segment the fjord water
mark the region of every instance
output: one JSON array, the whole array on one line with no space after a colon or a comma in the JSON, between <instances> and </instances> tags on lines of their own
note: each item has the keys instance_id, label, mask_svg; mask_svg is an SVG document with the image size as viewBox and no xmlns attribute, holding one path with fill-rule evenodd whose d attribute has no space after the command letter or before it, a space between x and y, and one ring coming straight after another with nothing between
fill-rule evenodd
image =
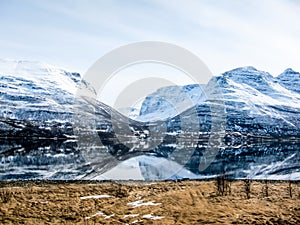
<instances>
[{"instance_id":1,"label":"fjord water","mask_svg":"<svg viewBox=\"0 0 300 225\"><path fill-rule=\"evenodd\" d=\"M172 158L172 152L176 149L176 144L163 144L151 150L143 151L143 148L129 149L124 146L120 152L120 145L117 151L117 146L111 145L93 146L89 144L85 147L78 148L77 142L73 140L48 140L0 139L1 152L0 171L0 180L21 179L57 179L61 180L70 179L119 179L154 180L177 179L201 179L213 177L224 174L231 178L272 179L287 179L300 180L300 164L299 166L300 154L299 149L300 145L300 141L295 139L287 140L252 140L229 140L224 147L220 148L214 159L204 170L200 171L199 166L206 158L205 154L207 142L203 141L196 142L196 148L194 143L188 144L180 149L183 158L188 148L192 149L193 154L185 165L181 165L179 160Z\"/></svg>"}]
</instances>

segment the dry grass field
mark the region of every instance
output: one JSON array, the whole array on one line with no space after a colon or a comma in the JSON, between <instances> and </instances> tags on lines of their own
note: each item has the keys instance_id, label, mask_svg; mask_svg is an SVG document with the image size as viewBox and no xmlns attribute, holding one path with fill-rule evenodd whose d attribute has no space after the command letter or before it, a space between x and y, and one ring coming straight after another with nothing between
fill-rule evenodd
<instances>
[{"instance_id":1,"label":"dry grass field","mask_svg":"<svg viewBox=\"0 0 300 225\"><path fill-rule=\"evenodd\" d=\"M5 182L1 181L0 186L0 224L80 224L84 225L105 224L161 224L165 225L172 224L282 224L300 224L300 184L285 182L264 182L252 181L248 186L246 181L227 181L223 187L217 189L217 181L192 181L140 182L72 182L71 183L34 181ZM246 191L247 187L251 189Z\"/></svg>"}]
</instances>

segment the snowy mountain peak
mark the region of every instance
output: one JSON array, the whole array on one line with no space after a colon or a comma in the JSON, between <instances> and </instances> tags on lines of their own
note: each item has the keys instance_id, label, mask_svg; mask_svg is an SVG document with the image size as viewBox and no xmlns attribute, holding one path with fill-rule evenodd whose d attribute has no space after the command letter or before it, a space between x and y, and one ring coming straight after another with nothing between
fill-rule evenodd
<instances>
[{"instance_id":1,"label":"snowy mountain peak","mask_svg":"<svg viewBox=\"0 0 300 225\"><path fill-rule=\"evenodd\" d=\"M291 75L298 75L299 77L300 73L295 71L291 68L287 68L283 73L278 76Z\"/></svg>"},{"instance_id":2,"label":"snowy mountain peak","mask_svg":"<svg viewBox=\"0 0 300 225\"><path fill-rule=\"evenodd\" d=\"M255 67L251 66L243 66L245 67L240 67L229 71L225 73L231 73L235 72L233 73L248 72L256 72L258 71Z\"/></svg>"},{"instance_id":3,"label":"snowy mountain peak","mask_svg":"<svg viewBox=\"0 0 300 225\"><path fill-rule=\"evenodd\" d=\"M49 64L44 63L36 61L23 60L1 59L0 60L0 73L3 75L9 75L26 77L43 76L53 76L53 74L61 74L66 76L70 78L75 81L79 81L80 79L80 75L79 73L69 72L61 68L56 67Z\"/></svg>"},{"instance_id":4,"label":"snowy mountain peak","mask_svg":"<svg viewBox=\"0 0 300 225\"><path fill-rule=\"evenodd\" d=\"M26 79L26 81L32 83L39 84L39 86L48 86L50 84L67 91L71 93L74 93L76 89L76 83L80 81L81 77L79 73L73 72L69 72L65 70L48 64L35 61L22 60L0 59L0 76L10 77L15 81L19 80L20 81Z\"/></svg>"},{"instance_id":5,"label":"snowy mountain peak","mask_svg":"<svg viewBox=\"0 0 300 225\"><path fill-rule=\"evenodd\" d=\"M252 78L256 79L257 78L263 78L272 79L273 77L272 75L267 72L258 70L255 68L251 66L245 66L247 67L242 67L231 70L224 73L219 76L221 76L231 78L248 78L246 79Z\"/></svg>"},{"instance_id":6,"label":"snowy mountain peak","mask_svg":"<svg viewBox=\"0 0 300 225\"><path fill-rule=\"evenodd\" d=\"M61 120L65 121L70 120L70 116L72 112L72 108L74 100L74 95L82 78L79 73L69 72L63 69L40 62L23 60L12 60L0 59L0 104L5 106L0 109L0 117L24 120L39 120L43 121L56 120ZM85 82L82 83L88 86Z\"/></svg>"},{"instance_id":7,"label":"snowy mountain peak","mask_svg":"<svg viewBox=\"0 0 300 225\"><path fill-rule=\"evenodd\" d=\"M280 84L281 85L287 89L297 93L300 94L299 86L300 84L300 73L293 70L294 69L288 68L281 74L277 77L277 80Z\"/></svg>"}]
</instances>

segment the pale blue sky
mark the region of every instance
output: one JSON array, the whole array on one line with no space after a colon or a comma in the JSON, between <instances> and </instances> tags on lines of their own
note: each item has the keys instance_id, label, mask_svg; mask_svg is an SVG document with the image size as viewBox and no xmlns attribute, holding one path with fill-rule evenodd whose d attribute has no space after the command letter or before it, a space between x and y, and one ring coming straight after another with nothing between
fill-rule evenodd
<instances>
[{"instance_id":1,"label":"pale blue sky","mask_svg":"<svg viewBox=\"0 0 300 225\"><path fill-rule=\"evenodd\" d=\"M300 1L284 0L243 0L237 1L231 0L200 0L196 1L188 0L148 0L112 0L108 1L86 0L0 0L0 58L37 60L83 73L99 58L109 51L119 46L138 41L152 40L169 42L187 48L199 56L208 66L215 75L237 67L251 65L259 69L268 71L276 76L289 66L300 72L299 54L300 50Z\"/></svg>"}]
</instances>

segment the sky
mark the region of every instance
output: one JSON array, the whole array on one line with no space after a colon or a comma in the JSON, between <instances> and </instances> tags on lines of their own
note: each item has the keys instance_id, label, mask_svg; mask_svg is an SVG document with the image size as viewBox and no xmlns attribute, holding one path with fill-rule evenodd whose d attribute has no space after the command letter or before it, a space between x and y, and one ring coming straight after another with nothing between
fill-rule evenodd
<instances>
[{"instance_id":1,"label":"sky","mask_svg":"<svg viewBox=\"0 0 300 225\"><path fill-rule=\"evenodd\" d=\"M253 66L261 70L267 71L276 76L288 68L300 71L299 55L300 49L300 1L294 0L245 0L241 1L227 0L174 0L170 1L164 0L68 0L0 0L0 58L40 61L83 73L99 58L116 47L140 41L162 41L178 45L187 49L196 54L209 68L214 75L242 66Z\"/></svg>"}]
</instances>

